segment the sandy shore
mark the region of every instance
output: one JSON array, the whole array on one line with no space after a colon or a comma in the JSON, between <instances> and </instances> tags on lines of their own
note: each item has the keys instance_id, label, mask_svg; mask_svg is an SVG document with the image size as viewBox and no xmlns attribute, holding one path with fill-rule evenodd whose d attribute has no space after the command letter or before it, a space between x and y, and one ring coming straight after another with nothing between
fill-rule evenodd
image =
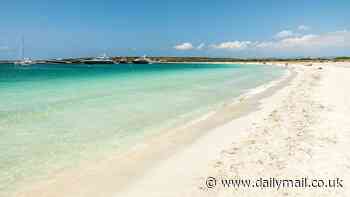
<instances>
[{"instance_id":1,"label":"sandy shore","mask_svg":"<svg viewBox=\"0 0 350 197\"><path fill-rule=\"evenodd\" d=\"M85 166L78 171L58 172L48 180L37 183L18 192L16 196L54 197L103 196L111 196L136 197L141 196L162 197L227 196L350 196L349 184L350 178L350 144L350 93L347 87L350 82L350 63L324 63L311 66L295 65L289 65L292 75L273 87L251 99L242 98L239 109L235 106L228 106L220 112L215 112L191 125L175 130L160 138L156 137L130 151L127 155L113 156L105 161ZM208 176L218 179L227 178L232 179L270 177L295 179L301 177L306 177L322 179L332 179L336 177L343 179L344 188L286 188L278 190L271 188L262 189L250 188L229 189L222 186L218 183L216 187L210 189L205 185ZM204 128L210 130L203 133ZM165 137L169 142L164 143Z\"/></svg>"},{"instance_id":2,"label":"sandy shore","mask_svg":"<svg viewBox=\"0 0 350 197\"><path fill-rule=\"evenodd\" d=\"M116 196L184 196L303 196L349 196L350 192L347 181L350 180L350 152L346 151L350 148L350 122L347 118L350 113L350 93L346 84L350 84L350 64L333 63L329 64L315 64L310 67L299 65L290 66L297 74L290 84L271 96L262 100L258 111L232 121L213 130L198 140L185 150L164 161L152 170L148 171L143 178L134 183L123 192L115 195ZM234 179L247 178L271 177L293 179L304 177L323 179L332 179L337 177L344 180L344 188L286 188L278 190L269 188L265 189L228 189L218 185L213 189L208 189L204 182L208 176L214 177L218 180L222 178L230 178ZM324 68L320 71L318 67Z\"/></svg>"}]
</instances>

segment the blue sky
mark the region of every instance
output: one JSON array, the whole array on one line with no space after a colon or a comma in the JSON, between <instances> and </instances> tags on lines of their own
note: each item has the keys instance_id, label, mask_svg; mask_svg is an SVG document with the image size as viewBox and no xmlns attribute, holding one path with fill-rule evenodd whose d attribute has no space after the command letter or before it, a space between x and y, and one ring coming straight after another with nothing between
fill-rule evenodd
<instances>
[{"instance_id":1,"label":"blue sky","mask_svg":"<svg viewBox=\"0 0 350 197\"><path fill-rule=\"evenodd\" d=\"M344 0L242 0L178 0L174 1L158 0L86 0L82 1L72 0L49 1L41 0L0 0L0 59L10 59L19 57L18 49L21 35L25 38L26 55L35 58L93 56L106 52L110 55L128 55L193 56L242 57L277 57L350 55L350 0Z\"/></svg>"}]
</instances>

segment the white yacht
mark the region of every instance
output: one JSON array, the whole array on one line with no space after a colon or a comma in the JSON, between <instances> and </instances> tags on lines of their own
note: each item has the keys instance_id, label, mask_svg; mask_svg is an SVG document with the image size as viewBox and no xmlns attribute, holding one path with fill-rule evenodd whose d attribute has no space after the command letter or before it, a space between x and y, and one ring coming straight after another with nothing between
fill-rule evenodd
<instances>
[{"instance_id":1,"label":"white yacht","mask_svg":"<svg viewBox=\"0 0 350 197\"><path fill-rule=\"evenodd\" d=\"M21 56L20 60L16 61L15 62L16 65L26 66L30 65L35 64L35 62L29 58L24 58L24 39L22 36L21 44L21 48L20 53L21 53L20 57Z\"/></svg>"},{"instance_id":2,"label":"white yacht","mask_svg":"<svg viewBox=\"0 0 350 197\"><path fill-rule=\"evenodd\" d=\"M26 66L31 65L36 63L32 60L28 58L22 58L24 59L15 62L16 65Z\"/></svg>"},{"instance_id":3,"label":"white yacht","mask_svg":"<svg viewBox=\"0 0 350 197\"><path fill-rule=\"evenodd\" d=\"M112 64L116 63L105 54L102 55L92 59L83 61L83 63L88 64Z\"/></svg>"}]
</instances>

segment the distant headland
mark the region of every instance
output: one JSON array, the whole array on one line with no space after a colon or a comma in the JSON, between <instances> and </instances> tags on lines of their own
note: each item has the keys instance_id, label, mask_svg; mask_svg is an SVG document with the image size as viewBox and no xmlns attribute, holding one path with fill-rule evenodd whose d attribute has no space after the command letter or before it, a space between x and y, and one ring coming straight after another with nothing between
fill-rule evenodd
<instances>
[{"instance_id":1,"label":"distant headland","mask_svg":"<svg viewBox=\"0 0 350 197\"><path fill-rule=\"evenodd\" d=\"M233 58L211 57L179 57L171 56L167 57L167 56L153 56L147 58L152 61L158 63L172 63L195 62L203 62L201 63L208 62L277 62L281 61L286 62L286 61L291 62L309 62L307 61L314 62L320 62L335 61L333 62L342 61L350 61L350 56L335 57L329 58L318 57L316 58L308 58L310 57L304 58ZM93 60L95 57L79 57L75 58L64 58L44 59L40 59L34 61L38 64L82 64L89 60ZM123 57L119 56L115 56L110 59L117 63L131 63L140 57L134 56L125 56ZM0 64L10 64L16 62L16 60L0 60Z\"/></svg>"}]
</instances>

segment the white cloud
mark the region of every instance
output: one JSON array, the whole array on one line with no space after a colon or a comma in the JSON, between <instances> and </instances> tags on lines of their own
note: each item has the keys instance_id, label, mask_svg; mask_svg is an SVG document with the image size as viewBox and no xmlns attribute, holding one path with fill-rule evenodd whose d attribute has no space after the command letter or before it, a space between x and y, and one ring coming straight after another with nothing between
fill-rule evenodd
<instances>
[{"instance_id":1,"label":"white cloud","mask_svg":"<svg viewBox=\"0 0 350 197\"><path fill-rule=\"evenodd\" d=\"M288 30L284 30L279 32L275 35L275 38L282 39L280 38L285 38L289 37L294 36L294 35L293 31Z\"/></svg>"},{"instance_id":2,"label":"white cloud","mask_svg":"<svg viewBox=\"0 0 350 197\"><path fill-rule=\"evenodd\" d=\"M206 44L202 43L198 45L197 48L199 50L203 49L205 46L205 45Z\"/></svg>"},{"instance_id":3,"label":"white cloud","mask_svg":"<svg viewBox=\"0 0 350 197\"><path fill-rule=\"evenodd\" d=\"M254 53L278 55L279 54L295 54L306 55L310 54L317 55L326 55L344 53L350 50L350 31L346 30L341 31L337 31L329 32L321 34L306 34L296 33L292 32L286 33L281 38L277 39L271 38L273 39L258 41L243 41L237 40L211 44L206 49L220 50L235 51L238 53L244 53L246 52L254 54ZM202 50L205 46L204 42L198 45L199 46L194 46L190 43L183 43L174 47L178 50Z\"/></svg>"},{"instance_id":4,"label":"white cloud","mask_svg":"<svg viewBox=\"0 0 350 197\"><path fill-rule=\"evenodd\" d=\"M315 50L326 48L333 48L350 47L350 32L345 30L343 31L339 31L316 35L317 34L310 34L290 37L286 38L276 41L265 42L261 42L255 47L259 48L282 49L286 50L291 49Z\"/></svg>"},{"instance_id":5,"label":"white cloud","mask_svg":"<svg viewBox=\"0 0 350 197\"><path fill-rule=\"evenodd\" d=\"M217 44L211 45L212 48L217 49L235 49L237 50L241 49L245 49L249 47L249 46L253 44L251 41L228 41L230 42L225 42Z\"/></svg>"},{"instance_id":6,"label":"white cloud","mask_svg":"<svg viewBox=\"0 0 350 197\"><path fill-rule=\"evenodd\" d=\"M257 48L273 48L278 49L276 48L282 49L294 47L307 44L308 42L318 36L310 34L309 35L299 36L290 37L286 38L276 41L263 41L256 45Z\"/></svg>"},{"instance_id":7,"label":"white cloud","mask_svg":"<svg viewBox=\"0 0 350 197\"><path fill-rule=\"evenodd\" d=\"M269 41L251 42L253 41L241 41L225 42L217 44L211 45L214 49L276 49L281 50L298 49L309 50L327 48L339 48L350 47L350 32L346 30L341 31L330 32L323 34L317 34L297 35L286 37L282 39Z\"/></svg>"},{"instance_id":8,"label":"white cloud","mask_svg":"<svg viewBox=\"0 0 350 197\"><path fill-rule=\"evenodd\" d=\"M304 25L300 25L299 27L298 25L298 30L302 31L306 31L311 29L311 27Z\"/></svg>"},{"instance_id":9,"label":"white cloud","mask_svg":"<svg viewBox=\"0 0 350 197\"><path fill-rule=\"evenodd\" d=\"M180 44L173 47L177 50L190 50L194 49L194 48L192 44L188 42L187 42Z\"/></svg>"}]
</instances>

